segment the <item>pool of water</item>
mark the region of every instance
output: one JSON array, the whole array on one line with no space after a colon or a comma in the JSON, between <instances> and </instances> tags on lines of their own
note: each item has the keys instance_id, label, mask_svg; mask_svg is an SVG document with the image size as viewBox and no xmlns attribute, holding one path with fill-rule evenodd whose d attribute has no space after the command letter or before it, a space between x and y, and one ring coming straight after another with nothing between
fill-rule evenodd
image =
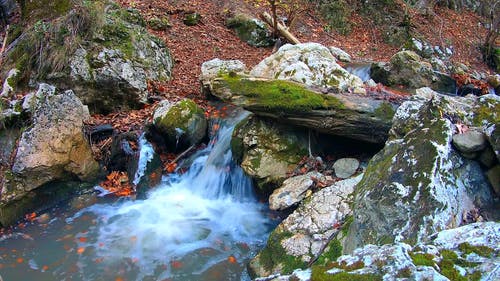
<instances>
[{"instance_id":1,"label":"pool of water","mask_svg":"<svg viewBox=\"0 0 500 281\"><path fill-rule=\"evenodd\" d=\"M163 178L162 183L151 191L144 200L135 200L128 198L100 197L94 192L89 192L36 217L4 233L0 240L0 274L4 281L19 280L248 280L245 270L247 262L264 246L268 235L277 222L270 219L267 206L258 202L253 193L252 184L239 167L232 162L229 144L234 125L245 116L240 114L221 122L219 131L211 145L193 156L189 170L183 174L174 174Z\"/></svg>"}]
</instances>

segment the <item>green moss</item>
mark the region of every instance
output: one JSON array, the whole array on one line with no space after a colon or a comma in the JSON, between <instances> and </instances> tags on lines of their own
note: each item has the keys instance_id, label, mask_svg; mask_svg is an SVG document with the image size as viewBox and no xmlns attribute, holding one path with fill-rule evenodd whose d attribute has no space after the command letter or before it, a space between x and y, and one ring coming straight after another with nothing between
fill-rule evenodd
<instances>
[{"instance_id":1,"label":"green moss","mask_svg":"<svg viewBox=\"0 0 500 281\"><path fill-rule=\"evenodd\" d=\"M475 126L482 126L484 121L495 124L499 124L500 122L500 102L495 102L491 101L491 104L486 103L482 104L476 108L474 110L475 116L474 114L473 122Z\"/></svg>"},{"instance_id":2,"label":"green moss","mask_svg":"<svg viewBox=\"0 0 500 281\"><path fill-rule=\"evenodd\" d=\"M277 267L281 267L281 273L286 274L290 273L294 270L300 268L305 268L306 264L297 257L293 256L287 254L285 249L282 247L281 242L285 239L292 237L292 233L288 232L281 232L277 229L272 232L267 242L266 246L260 253L260 262L266 270L270 271Z\"/></svg>"},{"instance_id":3,"label":"green moss","mask_svg":"<svg viewBox=\"0 0 500 281\"><path fill-rule=\"evenodd\" d=\"M201 19L201 15L197 13L188 13L190 14L186 14L183 21L185 25L190 26L194 26L198 24Z\"/></svg>"},{"instance_id":4,"label":"green moss","mask_svg":"<svg viewBox=\"0 0 500 281\"><path fill-rule=\"evenodd\" d=\"M439 264L440 271L442 275L443 275L449 279L455 281L467 281L468 279L460 274L458 270L454 267L454 263L450 260L444 259Z\"/></svg>"},{"instance_id":5,"label":"green moss","mask_svg":"<svg viewBox=\"0 0 500 281\"><path fill-rule=\"evenodd\" d=\"M171 25L168 18L165 16L161 17L154 17L149 20L148 21L147 23L150 28L154 30L164 30L170 27L171 27Z\"/></svg>"},{"instance_id":6,"label":"green moss","mask_svg":"<svg viewBox=\"0 0 500 281\"><path fill-rule=\"evenodd\" d=\"M354 217L352 215L348 215L350 216L347 216L343 225L341 231L343 235L343 237L346 237L349 229L351 225L354 221Z\"/></svg>"},{"instance_id":7,"label":"green moss","mask_svg":"<svg viewBox=\"0 0 500 281\"><path fill-rule=\"evenodd\" d=\"M324 252L322 253L318 259L315 264L321 265L325 265L329 262L332 262L342 255L342 246L340 242L338 240L334 239L335 240L330 241Z\"/></svg>"},{"instance_id":8,"label":"green moss","mask_svg":"<svg viewBox=\"0 0 500 281\"><path fill-rule=\"evenodd\" d=\"M473 281L477 281L481 280L482 274L480 271L476 271L466 277L468 277L468 280Z\"/></svg>"},{"instance_id":9,"label":"green moss","mask_svg":"<svg viewBox=\"0 0 500 281\"><path fill-rule=\"evenodd\" d=\"M183 130L183 131L187 131L186 125L191 118L192 118L194 114L202 114L204 113L202 109L198 107L194 101L187 99L181 101L177 104L171 107L167 114L163 118L154 121L157 122L157 126L163 130L167 130L164 132L175 137L176 133L174 128L179 128Z\"/></svg>"},{"instance_id":10,"label":"green moss","mask_svg":"<svg viewBox=\"0 0 500 281\"><path fill-rule=\"evenodd\" d=\"M411 257L414 264L418 266L434 266L435 264L434 260L434 256L431 254L416 253L410 252L410 257Z\"/></svg>"},{"instance_id":11,"label":"green moss","mask_svg":"<svg viewBox=\"0 0 500 281\"><path fill-rule=\"evenodd\" d=\"M254 19L250 19L243 15L238 15L234 17L227 20L226 25L229 28L233 29L241 40L253 46L258 47L263 47L270 46L275 43L270 34L270 33L265 27L265 25L259 25Z\"/></svg>"},{"instance_id":12,"label":"green moss","mask_svg":"<svg viewBox=\"0 0 500 281\"><path fill-rule=\"evenodd\" d=\"M281 110L285 112L306 112L317 109L341 109L345 108L344 104L336 98L332 96L319 94L305 88L300 84L288 81L276 80L268 81L243 79L239 76L225 75L221 77L224 82L235 95L241 95L247 97L251 103L254 99L266 109Z\"/></svg>"},{"instance_id":13,"label":"green moss","mask_svg":"<svg viewBox=\"0 0 500 281\"><path fill-rule=\"evenodd\" d=\"M468 254L475 253L478 255L485 257L491 257L491 256L494 251L494 250L486 246L474 246L466 242L461 244L458 247L459 250L465 254Z\"/></svg>"},{"instance_id":14,"label":"green moss","mask_svg":"<svg viewBox=\"0 0 500 281\"><path fill-rule=\"evenodd\" d=\"M445 250L447 249L440 251L440 253L443 259L446 259L454 261L458 260L458 256L455 252L451 250Z\"/></svg>"},{"instance_id":15,"label":"green moss","mask_svg":"<svg viewBox=\"0 0 500 281\"><path fill-rule=\"evenodd\" d=\"M52 19L65 14L71 9L72 5L72 0L36 0L38 1L20 0L21 12L23 19L29 23L32 23L44 19Z\"/></svg>"},{"instance_id":16,"label":"green moss","mask_svg":"<svg viewBox=\"0 0 500 281\"><path fill-rule=\"evenodd\" d=\"M345 272L341 272L333 274L329 274L326 272L327 268L320 266L313 266L312 269L311 281L347 281L345 280L353 281L381 281L382 279L381 275L371 274L353 274Z\"/></svg>"},{"instance_id":17,"label":"green moss","mask_svg":"<svg viewBox=\"0 0 500 281\"><path fill-rule=\"evenodd\" d=\"M387 102L382 102L380 106L379 107L375 109L374 114L377 117L384 120L392 120L393 117L395 113L395 111L391 104Z\"/></svg>"},{"instance_id":18,"label":"green moss","mask_svg":"<svg viewBox=\"0 0 500 281\"><path fill-rule=\"evenodd\" d=\"M398 278L410 278L412 276L412 272L410 267L406 267L404 268L399 270L396 276Z\"/></svg>"}]
</instances>

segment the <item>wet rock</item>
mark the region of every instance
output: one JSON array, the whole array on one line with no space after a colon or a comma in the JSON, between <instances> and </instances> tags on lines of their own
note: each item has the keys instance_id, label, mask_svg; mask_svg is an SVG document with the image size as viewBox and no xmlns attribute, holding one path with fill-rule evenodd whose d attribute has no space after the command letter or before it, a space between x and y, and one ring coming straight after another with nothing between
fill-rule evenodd
<instances>
[{"instance_id":1,"label":"wet rock","mask_svg":"<svg viewBox=\"0 0 500 281\"><path fill-rule=\"evenodd\" d=\"M234 30L239 38L250 45L256 47L268 47L273 45L275 40L273 39L270 31L267 27L265 23L258 19L255 19L243 14L237 14L235 17L229 18L226 22L227 27Z\"/></svg>"},{"instance_id":2,"label":"wet rock","mask_svg":"<svg viewBox=\"0 0 500 281\"><path fill-rule=\"evenodd\" d=\"M374 81L389 86L400 85L411 89L415 89L423 87L429 87L437 91L445 93L456 93L456 83L451 77L445 74L434 71L429 63L423 61L421 57L412 51L401 51L393 56L388 64L384 63L373 63L371 69L371 76Z\"/></svg>"},{"instance_id":3,"label":"wet rock","mask_svg":"<svg viewBox=\"0 0 500 281\"><path fill-rule=\"evenodd\" d=\"M478 159L481 164L488 168L491 168L497 161L496 156L492 148L488 145L480 154Z\"/></svg>"},{"instance_id":4,"label":"wet rock","mask_svg":"<svg viewBox=\"0 0 500 281\"><path fill-rule=\"evenodd\" d=\"M237 163L240 163L243 170L257 182L258 191L262 194L269 194L282 183L288 177L287 174L293 171L304 156L308 155L307 150L308 137L306 131L283 125L274 123L252 116L238 124L234 130L231 145L233 156Z\"/></svg>"},{"instance_id":5,"label":"wet rock","mask_svg":"<svg viewBox=\"0 0 500 281\"><path fill-rule=\"evenodd\" d=\"M350 177L355 174L360 164L358 160L354 158L343 158L336 161L333 166L335 173L336 176L340 178L345 179Z\"/></svg>"},{"instance_id":6,"label":"wet rock","mask_svg":"<svg viewBox=\"0 0 500 281\"><path fill-rule=\"evenodd\" d=\"M427 91L421 92L410 101L405 102L398 108L390 133L390 137L383 150L373 157L368 165L364 178L358 186L354 207L354 220L343 243L345 252L349 253L358 247L368 244L383 244L392 242L409 241L413 243L428 241L428 236L438 231L459 226L462 222L467 220L466 214L478 209L490 209L493 205L493 198L489 184L477 162L465 159L452 148L451 142L455 129L454 124L459 123L472 127L479 117L483 126L481 130L493 125L490 120L495 119L494 111L485 114L478 110L481 100L472 96L466 98L446 96ZM455 116L456 119L441 118L436 112L442 112L443 116Z\"/></svg>"},{"instance_id":7,"label":"wet rock","mask_svg":"<svg viewBox=\"0 0 500 281\"><path fill-rule=\"evenodd\" d=\"M360 78L351 74L337 64L335 58L328 48L316 43L304 43L302 44L292 45L288 44L283 46L275 53L263 60L251 70L250 75L256 77L260 77L274 79L289 80L304 84L308 86L313 86L333 88L340 92L346 91L351 88L362 87L363 83Z\"/></svg>"},{"instance_id":8,"label":"wet rock","mask_svg":"<svg viewBox=\"0 0 500 281\"><path fill-rule=\"evenodd\" d=\"M32 126L23 132L19 142L11 170L7 176L2 191L2 203L10 202L22 198L26 193L52 181L77 178L82 181L90 181L95 178L99 170L99 166L93 158L90 146L83 134L83 122L90 117L88 110L75 95L71 90L62 93L47 95L36 99L33 114L31 120ZM40 88L44 88L43 84Z\"/></svg>"},{"instance_id":9,"label":"wet rock","mask_svg":"<svg viewBox=\"0 0 500 281\"><path fill-rule=\"evenodd\" d=\"M0 165L4 166L9 166L12 155L15 151L14 149L17 141L21 135L21 130L18 128L5 128L0 130Z\"/></svg>"},{"instance_id":10,"label":"wet rock","mask_svg":"<svg viewBox=\"0 0 500 281\"><path fill-rule=\"evenodd\" d=\"M273 191L273 192L269 198L269 208L272 210L284 210L292 206L297 204L302 201L305 197L307 192L314 184L314 179L321 180L325 177L321 173L315 172L306 173L308 174L293 177L286 179L281 186L281 187Z\"/></svg>"},{"instance_id":11,"label":"wet rock","mask_svg":"<svg viewBox=\"0 0 500 281\"><path fill-rule=\"evenodd\" d=\"M333 236L340 231L340 228L352 211L350 205L352 199L350 196L361 179L362 175L335 183L331 186L324 188L313 194L309 200L305 201L272 232L265 248L250 262L249 269L252 276L266 276L277 273L286 274L291 273L294 269L307 267L307 263L311 262L321 254L321 250L325 248Z\"/></svg>"},{"instance_id":12,"label":"wet rock","mask_svg":"<svg viewBox=\"0 0 500 281\"><path fill-rule=\"evenodd\" d=\"M206 136L207 132L207 121L203 110L193 101L185 98L184 100L174 103L167 101L161 102L156 110L155 110L153 118L153 125L161 134L169 147L173 150L181 150L200 143Z\"/></svg>"},{"instance_id":13,"label":"wet rock","mask_svg":"<svg viewBox=\"0 0 500 281\"><path fill-rule=\"evenodd\" d=\"M483 150L486 146L486 139L483 133L477 130L472 129L460 134L455 134L452 139L453 143L458 150L465 153L476 152Z\"/></svg>"}]
</instances>

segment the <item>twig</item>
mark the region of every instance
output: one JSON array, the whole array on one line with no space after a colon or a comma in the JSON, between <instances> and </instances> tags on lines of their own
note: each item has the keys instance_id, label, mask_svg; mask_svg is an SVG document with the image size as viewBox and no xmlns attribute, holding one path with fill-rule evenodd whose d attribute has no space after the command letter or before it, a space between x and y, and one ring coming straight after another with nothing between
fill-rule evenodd
<instances>
[{"instance_id":1,"label":"twig","mask_svg":"<svg viewBox=\"0 0 500 281\"><path fill-rule=\"evenodd\" d=\"M7 25L5 35L3 42L2 47L0 51L0 65L2 64L3 60L3 55L7 41L9 29L9 25Z\"/></svg>"},{"instance_id":2,"label":"twig","mask_svg":"<svg viewBox=\"0 0 500 281\"><path fill-rule=\"evenodd\" d=\"M180 154L172 161L171 162L171 163L175 163L180 159L183 157L192 150L195 146L196 145L193 145L191 146L186 150Z\"/></svg>"}]
</instances>

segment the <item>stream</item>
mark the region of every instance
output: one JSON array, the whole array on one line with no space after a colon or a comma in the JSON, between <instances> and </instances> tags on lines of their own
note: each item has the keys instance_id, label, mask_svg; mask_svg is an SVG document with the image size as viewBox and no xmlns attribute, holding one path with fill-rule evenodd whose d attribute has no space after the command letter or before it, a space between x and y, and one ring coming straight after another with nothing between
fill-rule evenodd
<instances>
[{"instance_id":1,"label":"stream","mask_svg":"<svg viewBox=\"0 0 500 281\"><path fill-rule=\"evenodd\" d=\"M246 263L265 245L267 237L277 222L270 219L268 207L258 202L253 192L252 182L232 160L230 141L234 126L249 113L239 112L230 117L219 121L220 128L207 147L197 152L188 160L191 164L187 172L164 176L160 185L151 190L144 199L118 198L90 192L59 205L29 222L20 224L0 238L0 274L4 281L19 280L111 280L119 281L130 280L249 280L246 270ZM151 146L141 142L141 155L149 155ZM140 157L139 168L144 167L148 157Z\"/></svg>"}]
</instances>

